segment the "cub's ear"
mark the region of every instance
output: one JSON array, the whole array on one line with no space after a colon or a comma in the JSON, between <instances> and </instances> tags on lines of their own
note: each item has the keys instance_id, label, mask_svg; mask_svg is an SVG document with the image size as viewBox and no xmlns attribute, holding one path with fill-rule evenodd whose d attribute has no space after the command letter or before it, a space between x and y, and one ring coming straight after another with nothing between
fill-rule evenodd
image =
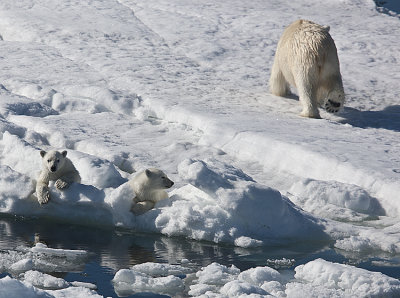
<instances>
[{"instance_id":1,"label":"cub's ear","mask_svg":"<svg viewBox=\"0 0 400 298\"><path fill-rule=\"evenodd\" d=\"M62 154L63 157L65 158L67 155L67 151L63 151Z\"/></svg>"},{"instance_id":2,"label":"cub's ear","mask_svg":"<svg viewBox=\"0 0 400 298\"><path fill-rule=\"evenodd\" d=\"M146 169L145 172L146 176L149 177L153 174L152 173L149 169Z\"/></svg>"},{"instance_id":3,"label":"cub's ear","mask_svg":"<svg viewBox=\"0 0 400 298\"><path fill-rule=\"evenodd\" d=\"M42 158L46 155L46 151L42 150L41 149L40 154Z\"/></svg>"}]
</instances>

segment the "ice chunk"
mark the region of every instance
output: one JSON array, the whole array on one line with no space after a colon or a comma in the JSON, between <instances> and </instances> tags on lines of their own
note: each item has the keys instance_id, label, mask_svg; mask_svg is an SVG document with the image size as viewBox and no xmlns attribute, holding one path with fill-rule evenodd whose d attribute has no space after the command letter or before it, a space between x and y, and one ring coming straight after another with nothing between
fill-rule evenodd
<instances>
[{"instance_id":1,"label":"ice chunk","mask_svg":"<svg viewBox=\"0 0 400 298\"><path fill-rule=\"evenodd\" d=\"M103 298L103 296L98 294L94 291L86 287L68 287L68 288L57 290L46 290L46 292L52 296L49 297L62 298L72 297L77 298Z\"/></svg>"},{"instance_id":2,"label":"ice chunk","mask_svg":"<svg viewBox=\"0 0 400 298\"><path fill-rule=\"evenodd\" d=\"M71 259L75 259L85 257L87 257L87 251L83 250L78 250L58 249L50 248L45 244L38 242L34 247L30 248L30 251L34 253L43 254L49 256L66 257L64 258Z\"/></svg>"},{"instance_id":3,"label":"ice chunk","mask_svg":"<svg viewBox=\"0 0 400 298\"><path fill-rule=\"evenodd\" d=\"M267 259L267 265L272 267L276 269L282 268L289 267L293 266L295 264L295 260L293 259L281 258L283 259Z\"/></svg>"},{"instance_id":4,"label":"ice chunk","mask_svg":"<svg viewBox=\"0 0 400 298\"><path fill-rule=\"evenodd\" d=\"M363 189L355 185L340 183L336 181L319 181L310 179L306 179L293 184L290 190L291 193L295 194L294 202L306 210L315 214L327 216L331 218L340 218L342 212L341 209L337 208L337 212L329 214L329 212L323 212L332 205L352 210L358 212L371 215L384 215L384 212L377 199L372 197Z\"/></svg>"},{"instance_id":5,"label":"ice chunk","mask_svg":"<svg viewBox=\"0 0 400 298\"><path fill-rule=\"evenodd\" d=\"M6 250L0 252L0 271L10 271L14 273L19 273L31 270L37 270L47 272L66 272L80 270L87 260L88 253L83 250L69 250L48 248L45 244L38 243L32 248L21 246L18 247L14 250Z\"/></svg>"},{"instance_id":6,"label":"ice chunk","mask_svg":"<svg viewBox=\"0 0 400 298\"><path fill-rule=\"evenodd\" d=\"M251 247L263 246L263 241L258 240L250 238L251 237L240 236L242 237L239 237L234 240L234 244L237 246L246 248Z\"/></svg>"},{"instance_id":7,"label":"ice chunk","mask_svg":"<svg viewBox=\"0 0 400 298\"><path fill-rule=\"evenodd\" d=\"M38 298L42 297L47 298L53 297L45 292L41 290L34 288L32 285L26 284L18 280L10 278L8 275L0 280L0 297L14 298L18 298L22 297L27 298Z\"/></svg>"},{"instance_id":8,"label":"ice chunk","mask_svg":"<svg viewBox=\"0 0 400 298\"><path fill-rule=\"evenodd\" d=\"M38 288L43 289L58 289L67 288L69 285L69 283L63 279L52 276L51 275L39 272L39 271L30 270L26 272L25 272L23 276L24 281L29 283Z\"/></svg>"},{"instance_id":9,"label":"ice chunk","mask_svg":"<svg viewBox=\"0 0 400 298\"><path fill-rule=\"evenodd\" d=\"M378 272L372 272L364 269L358 268L348 265L329 262L322 259L318 259L303 265L301 265L295 268L296 273L295 278L300 280L304 280L312 284L313 286L336 290L336 289L340 289L344 295L358 297L394 297L400 294L400 280L390 277Z\"/></svg>"},{"instance_id":10,"label":"ice chunk","mask_svg":"<svg viewBox=\"0 0 400 298\"><path fill-rule=\"evenodd\" d=\"M252 268L242 272L239 274L238 279L240 281L246 282L253 285L261 286L266 282L272 281L276 281L280 282L281 280L281 274L277 271L276 270L269 267L255 267L257 268Z\"/></svg>"},{"instance_id":11,"label":"ice chunk","mask_svg":"<svg viewBox=\"0 0 400 298\"><path fill-rule=\"evenodd\" d=\"M225 295L228 297L238 297L244 295L250 295L253 297L272 297L271 295L261 288L245 282L239 281L235 280L237 281L232 281L225 284L220 290L221 294Z\"/></svg>"},{"instance_id":12,"label":"ice chunk","mask_svg":"<svg viewBox=\"0 0 400 298\"><path fill-rule=\"evenodd\" d=\"M10 271L14 273L24 272L32 269L33 267L33 263L32 259L28 258L26 258L21 260L20 260L10 266Z\"/></svg>"},{"instance_id":13,"label":"ice chunk","mask_svg":"<svg viewBox=\"0 0 400 298\"><path fill-rule=\"evenodd\" d=\"M180 275L184 275L192 272L192 269L177 265L166 264L158 263L146 262L148 263L137 264L139 265L134 265L131 269L137 272L139 272L154 276Z\"/></svg>"},{"instance_id":14,"label":"ice chunk","mask_svg":"<svg viewBox=\"0 0 400 298\"><path fill-rule=\"evenodd\" d=\"M240 272L238 268L233 265L231 267L227 267L215 262L203 268L195 274L198 279L198 283L202 284L215 285L223 285L231 281L236 280Z\"/></svg>"},{"instance_id":15,"label":"ice chunk","mask_svg":"<svg viewBox=\"0 0 400 298\"><path fill-rule=\"evenodd\" d=\"M171 275L164 277L153 277L144 273L133 271L135 270L124 269L120 269L115 275L113 281L115 292L120 296L128 295L139 292L150 292L164 294L173 295L183 290L184 286L183 280L181 278Z\"/></svg>"}]
</instances>

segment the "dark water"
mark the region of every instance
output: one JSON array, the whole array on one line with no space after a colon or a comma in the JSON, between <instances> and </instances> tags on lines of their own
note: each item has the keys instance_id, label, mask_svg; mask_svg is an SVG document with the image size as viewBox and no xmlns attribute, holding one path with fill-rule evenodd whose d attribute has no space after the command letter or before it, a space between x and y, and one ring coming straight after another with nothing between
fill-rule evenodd
<instances>
[{"instance_id":1,"label":"dark water","mask_svg":"<svg viewBox=\"0 0 400 298\"><path fill-rule=\"evenodd\" d=\"M266 266L268 259L294 259L295 263L291 267L283 269L285 274L292 275L294 267L320 257L326 260L342 263L349 263L373 271L379 271L396 278L400 278L399 258L392 255L371 255L367 256L353 255L344 255L333 249L331 243L298 243L292 246L270 247L247 249L239 248L228 245L218 245L206 242L192 241L181 238L171 238L159 235L112 229L107 230L99 228L75 225L40 219L25 218L0 215L0 250L13 250L20 245L29 247L33 246L36 238L45 243L51 248L70 249L83 249L91 253L88 259L71 272L57 272L56 276L63 278L68 281L80 281L96 284L98 288L97 293L106 297L118 297L114 291L111 281L117 270L145 262L153 262L179 264L184 257L196 265L196 270L213 262L217 262L227 266L234 265L243 270L258 266ZM142 293L133 295L128 297L164 297L159 295ZM376 261L385 261L385 266L377 265ZM0 272L0 277L4 277L9 272Z\"/></svg>"},{"instance_id":2,"label":"dark water","mask_svg":"<svg viewBox=\"0 0 400 298\"><path fill-rule=\"evenodd\" d=\"M374 0L374 1L378 8L378 10L384 13L391 15L390 11L391 12L393 12L397 14L400 14L400 0Z\"/></svg>"}]
</instances>

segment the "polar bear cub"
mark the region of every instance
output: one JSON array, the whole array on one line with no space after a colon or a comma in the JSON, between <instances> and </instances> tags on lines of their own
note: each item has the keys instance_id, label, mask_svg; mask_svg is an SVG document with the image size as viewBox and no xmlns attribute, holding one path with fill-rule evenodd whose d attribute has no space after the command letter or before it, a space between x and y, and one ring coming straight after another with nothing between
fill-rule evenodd
<instances>
[{"instance_id":1,"label":"polar bear cub","mask_svg":"<svg viewBox=\"0 0 400 298\"><path fill-rule=\"evenodd\" d=\"M55 185L58 189L62 190L67 188L72 182L81 183L81 178L78 171L76 169L70 159L66 157L68 151L57 152L59 151L52 150L48 152L42 150L40 153L42 160L43 167L36 184L36 193L39 204L45 204L49 201L50 197L49 188L48 186L50 181L55 181Z\"/></svg>"},{"instance_id":2,"label":"polar bear cub","mask_svg":"<svg viewBox=\"0 0 400 298\"><path fill-rule=\"evenodd\" d=\"M302 105L303 109L300 115L305 117L320 118L318 107L323 105L328 112L333 113L338 112L343 105L345 100L337 50L334 41L329 33L329 27L322 26L307 20L297 20L288 26L284 31L278 43L269 83L271 93L280 96L286 96L290 91L290 85L297 88L300 102Z\"/></svg>"},{"instance_id":3,"label":"polar bear cub","mask_svg":"<svg viewBox=\"0 0 400 298\"><path fill-rule=\"evenodd\" d=\"M173 186L174 182L170 180L164 172L158 169L150 168L136 175L133 179L129 181L129 185L131 186L134 191L136 196L133 200L133 204L131 210L135 215L139 215L144 213L148 211L154 207L156 203L169 197L165 190Z\"/></svg>"}]
</instances>

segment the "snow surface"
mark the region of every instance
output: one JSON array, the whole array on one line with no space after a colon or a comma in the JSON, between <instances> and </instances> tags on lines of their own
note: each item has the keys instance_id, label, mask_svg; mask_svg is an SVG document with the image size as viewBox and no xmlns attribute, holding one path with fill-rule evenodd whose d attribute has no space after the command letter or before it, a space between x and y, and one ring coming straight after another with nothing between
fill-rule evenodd
<instances>
[{"instance_id":1,"label":"snow surface","mask_svg":"<svg viewBox=\"0 0 400 298\"><path fill-rule=\"evenodd\" d=\"M271 267L258 267L249 269L242 272L234 266L229 267L216 263L211 264L194 273L188 274L188 268L183 266L162 264L164 270L160 271L160 264L152 263L147 263L127 269L118 270L113 281L116 293L121 296L137 293L145 290L156 293L174 296L181 292L184 285L189 288L188 295L195 297L245 297L249 295L253 297L395 297L400 295L400 281L377 272L373 272L348 265L329 262L322 259L318 259L296 267L294 279L289 279ZM141 266L145 266L146 273L142 272ZM167 271L169 266L174 275ZM175 275L177 275L184 276L183 280Z\"/></svg>"},{"instance_id":2,"label":"snow surface","mask_svg":"<svg viewBox=\"0 0 400 298\"><path fill-rule=\"evenodd\" d=\"M400 37L398 16L379 13L372 0L244 1L127 0L101 1L1 0L0 5L0 166L0 213L51 218L80 224L114 226L247 247L294 243L298 241L333 241L338 249L345 251L400 253L400 147L399 143L400 111L398 92L400 54L397 42ZM336 117L322 111L322 120L299 118L300 107L295 94L288 99L269 95L267 83L277 42L285 26L299 17L331 26L330 31L337 45L347 100L345 109ZM40 206L35 197L35 183L41 166L40 149L65 149L82 176L82 184L75 184L61 193L51 184L51 201L46 205ZM133 193L126 182L138 172L149 167L161 168L175 183L169 198L144 215L135 217L129 211ZM258 295L298 289L297 282L285 290L273 280L261 290L256 290L245 281L235 280L220 293L226 295L255 291ZM9 251L15 261L2 265L5 270L29 272L38 266L28 252ZM2 283L33 295L43 295L18 281L3 278ZM145 279L155 285L164 283L139 273L127 273L128 278ZM193 292L215 291L214 285L200 282ZM350 288L328 289L332 294ZM367 283L371 292L375 293L375 283ZM171 278L170 283L178 288L178 280Z\"/></svg>"}]
</instances>

